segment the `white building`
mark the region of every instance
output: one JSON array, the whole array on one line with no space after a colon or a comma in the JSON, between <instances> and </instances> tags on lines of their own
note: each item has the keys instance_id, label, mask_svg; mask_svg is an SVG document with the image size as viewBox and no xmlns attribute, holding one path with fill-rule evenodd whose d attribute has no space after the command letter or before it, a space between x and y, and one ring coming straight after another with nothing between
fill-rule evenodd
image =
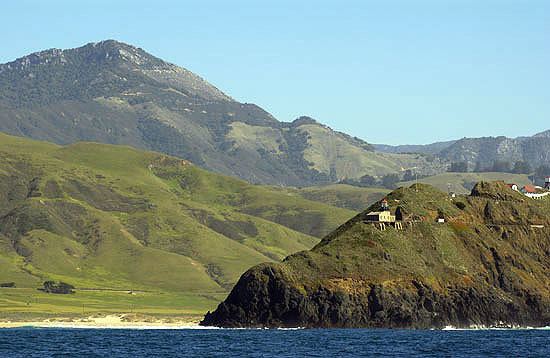
<instances>
[{"instance_id":1,"label":"white building","mask_svg":"<svg viewBox=\"0 0 550 358\"><path fill-rule=\"evenodd\" d=\"M396 221L395 216L391 215L390 211L379 211L377 212L369 212L366 217L365 220L369 222L377 222L392 223Z\"/></svg>"}]
</instances>

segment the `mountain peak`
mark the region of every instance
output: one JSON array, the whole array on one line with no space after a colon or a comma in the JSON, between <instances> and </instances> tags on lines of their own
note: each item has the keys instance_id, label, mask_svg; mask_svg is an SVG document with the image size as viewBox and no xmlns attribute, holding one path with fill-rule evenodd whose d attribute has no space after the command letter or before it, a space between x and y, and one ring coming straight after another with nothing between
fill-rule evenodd
<instances>
[{"instance_id":1,"label":"mountain peak","mask_svg":"<svg viewBox=\"0 0 550 358\"><path fill-rule=\"evenodd\" d=\"M301 116L297 118L292 122L293 127L294 126L298 126L310 124L319 124L319 122L312 118L308 116Z\"/></svg>"},{"instance_id":2,"label":"mountain peak","mask_svg":"<svg viewBox=\"0 0 550 358\"><path fill-rule=\"evenodd\" d=\"M68 98L73 99L83 95L104 96L113 96L112 91L105 91L106 88L121 92L130 90L135 83L147 83L164 90L173 89L185 95L210 101L222 102L233 101L233 99L197 75L186 69L164 61L135 46L110 39L102 41L89 43L81 47L63 50L59 49L51 49L31 54L5 64L0 64L0 80L11 81L17 77L21 86L11 97L20 101L27 97L26 93L35 93L38 87L43 90L38 97L42 103ZM71 91L64 91L68 87L72 87ZM54 88L53 84L57 85L58 91Z\"/></svg>"},{"instance_id":3,"label":"mountain peak","mask_svg":"<svg viewBox=\"0 0 550 358\"><path fill-rule=\"evenodd\" d=\"M84 46L102 47L106 47L125 48L136 48L135 46L113 39L105 39L107 40L102 40L98 42L91 42Z\"/></svg>"},{"instance_id":4,"label":"mountain peak","mask_svg":"<svg viewBox=\"0 0 550 358\"><path fill-rule=\"evenodd\" d=\"M158 66L167 67L174 66L148 53L142 49L113 39L109 39L98 42L89 43L79 48L73 49L74 50L85 54L94 55L90 59L103 60L109 60L116 59L139 66L143 66L147 67L152 66Z\"/></svg>"},{"instance_id":5,"label":"mountain peak","mask_svg":"<svg viewBox=\"0 0 550 358\"><path fill-rule=\"evenodd\" d=\"M154 64L159 65L170 65L163 61L154 57L141 49L128 44L113 40L106 40L102 41L89 43L81 47L63 50L63 49L54 48L32 53L5 64L0 64L0 73L7 70L20 71L26 71L33 70L39 67L57 65L65 65L84 61L88 64L103 64L119 60L126 62L130 62L136 65Z\"/></svg>"}]
</instances>

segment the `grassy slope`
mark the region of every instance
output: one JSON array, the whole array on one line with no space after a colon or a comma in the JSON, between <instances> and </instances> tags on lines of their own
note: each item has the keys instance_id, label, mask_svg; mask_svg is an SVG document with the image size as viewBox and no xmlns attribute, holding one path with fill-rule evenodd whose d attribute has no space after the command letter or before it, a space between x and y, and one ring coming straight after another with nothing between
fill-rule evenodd
<instances>
[{"instance_id":1,"label":"grassy slope","mask_svg":"<svg viewBox=\"0 0 550 358\"><path fill-rule=\"evenodd\" d=\"M360 215L344 225L337 231L327 237L306 255L314 258L316 270L304 269L303 253L294 255L284 261L303 274L308 271L317 279L340 275L344 272L372 281L382 282L393 279L403 280L413 277L420 277L436 285L442 285L447 280L455 279L461 275L473 275L481 270L479 263L480 245L486 250L492 245L527 262L538 270L540 264L527 255L542 249L533 243L540 238L544 238L547 231L533 230L526 232L524 226L548 222L547 210L550 206L550 200L531 200L498 184L491 184L490 189L498 188L497 195L503 194L497 200L483 197L460 196L452 200L444 193L430 186L420 184L417 192L414 187L397 189L387 196L391 207L401 206L405 211L423 217L424 221L403 231L392 230L382 231L362 222ZM505 227L515 240L504 241L499 232L487 227L486 222L495 223ZM437 212L442 212L448 221L444 224L436 223ZM465 209L461 210L455 205L458 201L464 203ZM547 291L550 287L539 287ZM534 283L530 281L523 284L528 285ZM334 260L335 255L340 259Z\"/></svg>"},{"instance_id":2,"label":"grassy slope","mask_svg":"<svg viewBox=\"0 0 550 358\"><path fill-rule=\"evenodd\" d=\"M421 183L429 184L447 193L449 182L451 185L451 191L461 194L465 194L469 193L476 182L483 181L496 181L500 180L509 183L515 183L521 186L531 183L527 176L527 175L522 174L500 173L496 172L472 173L451 173L444 173L424 178L417 180ZM413 181L399 183L399 186L409 186L415 183Z\"/></svg>"},{"instance_id":3,"label":"grassy slope","mask_svg":"<svg viewBox=\"0 0 550 358\"><path fill-rule=\"evenodd\" d=\"M301 189L285 188L279 188L278 190L287 192L292 195L297 195L309 200L316 201L330 205L356 211L362 211L373 203L379 200L390 192L390 189L376 187L368 188L358 187L341 184L334 184L330 185L306 187ZM474 183L481 181L496 181L500 180L509 183L515 183L521 186L531 183L526 175L520 174L485 172L487 173L444 173L419 179L419 183L429 184L447 193L449 182L451 185L451 190L459 194L465 194L470 193ZM399 182L397 185L407 187L415 183L413 181Z\"/></svg>"},{"instance_id":4,"label":"grassy slope","mask_svg":"<svg viewBox=\"0 0 550 358\"><path fill-rule=\"evenodd\" d=\"M306 134L307 145L302 153L293 153L304 157L306 163L309 163L308 169L312 169L338 180L345 178L358 178L366 174L375 175L384 175L390 173L399 173L403 168L416 167L426 168L429 173L444 171L444 166L436 162L429 163L424 155L416 154L394 154L371 151L355 143L344 135L334 131L324 125L311 123L300 125L294 129ZM261 126L256 126L237 121L231 124L231 129L227 137L233 144L235 148L252 152L261 151L277 157L279 162L283 162L287 160L280 146L285 143L284 133L288 128L277 128ZM258 161L258 165L262 165L262 161ZM282 170L282 168L276 168L274 170Z\"/></svg>"},{"instance_id":5,"label":"grassy slope","mask_svg":"<svg viewBox=\"0 0 550 358\"><path fill-rule=\"evenodd\" d=\"M286 189L289 191L306 199L317 201L333 206L344 208L356 211L362 211L369 206L380 199L385 195L391 191L387 189L375 187L369 188L358 187L344 184L332 184L332 185L308 187L299 189Z\"/></svg>"},{"instance_id":6,"label":"grassy slope","mask_svg":"<svg viewBox=\"0 0 550 358\"><path fill-rule=\"evenodd\" d=\"M359 215L325 238L311 250L291 255L280 264L261 265L251 269L243 277L227 300L226 305L216 312L221 320L213 324L265 325L278 320L292 325L307 326L300 319L316 319L328 312L319 325L335 321L345 325L347 320L354 322L351 316L356 304L367 306L372 305L369 294L374 284L383 287L386 293L379 306L408 310L407 301L400 298L416 291L413 280L422 282L439 294L448 295L450 288L456 287L489 297L489 292L498 292L497 298L504 297L504 302L523 304L525 295L536 295L538 299L550 301L550 284L548 280L548 268L550 264L547 254L549 249L548 234L550 199L536 200L528 199L499 182L485 183L479 186L479 194L472 196L462 196L452 199L447 194L427 185L398 189L387 195L393 211L398 205L408 213L416 214L424 220L412 226L406 225L404 230L389 229L383 232L363 221L363 215ZM287 299L286 305L279 300L282 291L292 297L292 290L310 298L298 306L310 308L296 314L292 305L299 298ZM435 222L439 211L445 215L446 222L442 224ZM346 300L347 293L363 301ZM272 301L267 312L263 303ZM325 292L337 292L336 299ZM533 224L546 226L542 228L532 228ZM247 302L261 302L255 306ZM269 289L261 285L266 282Z\"/></svg>"},{"instance_id":7,"label":"grassy slope","mask_svg":"<svg viewBox=\"0 0 550 358\"><path fill-rule=\"evenodd\" d=\"M242 181L209 173L187 162L151 152L145 152L126 147L87 143L80 143L64 147L0 134L0 155L3 164L0 169L0 282L14 281L20 289L0 292L1 311L46 312L63 311L72 312L90 300L97 300L97 309L109 308L112 300L136 301L132 308L156 312L162 309L147 305L155 294L173 297L165 308L185 312L203 311L212 307L247 267L265 261L278 260L293 252L310 248L325 234L352 216L354 212L287 195L269 187L252 186ZM64 280L80 288L139 290L148 292L125 298L126 293L81 293L63 298L53 298L34 290L46 279ZM27 305L29 297L41 297L39 302L60 301L64 307ZM150 295L149 300L139 295Z\"/></svg>"},{"instance_id":8,"label":"grassy slope","mask_svg":"<svg viewBox=\"0 0 550 358\"><path fill-rule=\"evenodd\" d=\"M333 170L335 171L338 179L349 178L358 178L366 174L379 176L382 175L399 172L405 168L413 167L430 168L435 169L439 172L443 168L440 164L427 162L425 156L417 154L394 154L370 151L354 145L344 138L341 134L333 132L326 127L316 124L306 124L298 128L308 134L308 147L304 152L304 158L309 162L313 163L312 167L320 172L329 173Z\"/></svg>"}]
</instances>

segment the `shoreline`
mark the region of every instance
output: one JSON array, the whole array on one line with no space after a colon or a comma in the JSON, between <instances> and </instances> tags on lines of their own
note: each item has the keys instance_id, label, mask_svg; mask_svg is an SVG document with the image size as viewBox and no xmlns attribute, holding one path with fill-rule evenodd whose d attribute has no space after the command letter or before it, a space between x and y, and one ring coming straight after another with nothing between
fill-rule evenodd
<instances>
[{"instance_id":1,"label":"shoreline","mask_svg":"<svg viewBox=\"0 0 550 358\"><path fill-rule=\"evenodd\" d=\"M156 319L154 318L145 320L133 319L128 319L128 315L124 314L112 314L104 316L91 316L83 318L51 318L40 320L18 321L20 320L0 320L0 329L17 328L29 327L36 328L54 328L89 329L209 329L206 327L199 326L199 320L171 319Z\"/></svg>"},{"instance_id":2,"label":"shoreline","mask_svg":"<svg viewBox=\"0 0 550 358\"><path fill-rule=\"evenodd\" d=\"M85 318L53 318L41 320L17 321L4 320L0 322L0 330L4 329L27 328L49 328L72 329L121 329L144 330L182 330L186 329L201 330L223 329L225 328L200 326L198 320L172 319L168 320L164 319L132 320L128 320L126 314L112 314L105 316L92 316ZM518 326L504 327L496 327L477 326L476 325L469 327L456 327L448 326L441 328L424 329L427 331L475 331L498 330L550 330L550 326L540 327L522 327ZM278 330L303 330L308 328L299 327L295 328L284 328L232 328L238 330L248 330L246 329L259 330L269 329ZM367 328L349 328L352 329L369 329Z\"/></svg>"}]
</instances>

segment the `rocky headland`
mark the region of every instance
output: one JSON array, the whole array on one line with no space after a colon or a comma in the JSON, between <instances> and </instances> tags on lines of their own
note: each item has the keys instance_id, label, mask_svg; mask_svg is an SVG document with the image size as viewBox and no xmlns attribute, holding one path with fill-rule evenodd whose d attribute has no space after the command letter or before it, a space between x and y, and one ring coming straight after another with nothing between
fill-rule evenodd
<instances>
[{"instance_id":1,"label":"rocky headland","mask_svg":"<svg viewBox=\"0 0 550 358\"><path fill-rule=\"evenodd\" d=\"M428 328L487 326L550 326L550 201L529 199L501 182L479 182L469 195L453 197L424 184L395 190L387 197L391 212L401 219L402 229L390 225L384 230L365 219L368 213L379 209L380 203L375 204L330 234L311 250L289 256L281 263L260 264L244 273L227 298L214 312L207 314L201 324L225 327L361 327Z\"/></svg>"}]
</instances>

